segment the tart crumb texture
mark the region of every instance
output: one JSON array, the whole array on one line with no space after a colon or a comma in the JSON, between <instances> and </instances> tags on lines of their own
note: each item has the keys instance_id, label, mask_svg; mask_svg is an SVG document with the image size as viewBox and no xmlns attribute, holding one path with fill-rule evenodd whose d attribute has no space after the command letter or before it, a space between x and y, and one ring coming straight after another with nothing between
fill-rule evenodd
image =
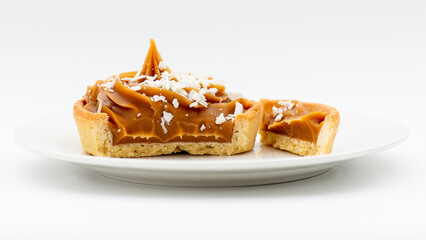
<instances>
[{"instance_id":1,"label":"tart crumb texture","mask_svg":"<svg viewBox=\"0 0 426 240\"><path fill-rule=\"evenodd\" d=\"M259 130L260 137L261 135L260 141L263 145L272 146L272 147L287 151L303 156L314 155L318 155L331 153L334 141L340 121L340 116L338 111L334 108L325 104L315 103L300 102L298 103L310 112L317 112L328 113L322 121L322 125L317 137L316 142L308 141L293 137L289 137L288 135L271 131L269 131L262 126L268 125L271 123L266 121L265 115L268 111L265 107L267 101L275 101L273 100L262 99L260 102L262 109L262 121ZM277 102L288 101L286 100L274 100Z\"/></svg>"}]
</instances>

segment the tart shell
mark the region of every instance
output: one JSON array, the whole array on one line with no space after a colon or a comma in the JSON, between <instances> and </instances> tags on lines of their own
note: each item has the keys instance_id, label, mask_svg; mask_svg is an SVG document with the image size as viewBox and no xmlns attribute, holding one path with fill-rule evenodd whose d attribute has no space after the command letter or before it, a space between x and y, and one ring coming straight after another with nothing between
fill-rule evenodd
<instances>
[{"instance_id":1,"label":"tart shell","mask_svg":"<svg viewBox=\"0 0 426 240\"><path fill-rule=\"evenodd\" d=\"M128 158L135 157L141 157L162 155L175 153L184 151L194 155L232 155L252 150L254 145L261 118L261 107L259 103L255 103L251 108L235 117L232 137L230 142L225 143L211 142L180 142L158 143L129 143L113 145L113 136L108 125L108 115L105 113L92 113L84 108L84 100L79 100L74 104L73 113L78 130L83 149L88 153L96 156L119 157L124 157Z\"/></svg>"},{"instance_id":2,"label":"tart shell","mask_svg":"<svg viewBox=\"0 0 426 240\"><path fill-rule=\"evenodd\" d=\"M303 140L292 138L286 135L263 130L264 129L258 129L261 136L260 142L264 145L268 145L279 149L288 151L302 156L327 154L331 152L336 134L337 134L340 117L339 112L334 108L325 104L315 103L301 102L306 109L311 112L319 111L321 112L330 113L325 117L323 125L319 133L316 144ZM262 122L264 118L264 108L261 100L262 110Z\"/></svg>"}]
</instances>

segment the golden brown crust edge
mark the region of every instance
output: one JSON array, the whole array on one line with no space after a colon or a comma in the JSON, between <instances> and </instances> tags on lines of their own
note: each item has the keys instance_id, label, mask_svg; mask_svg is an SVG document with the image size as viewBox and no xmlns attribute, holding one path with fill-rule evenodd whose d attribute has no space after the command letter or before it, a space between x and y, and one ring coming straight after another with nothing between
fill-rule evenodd
<instances>
[{"instance_id":1,"label":"golden brown crust edge","mask_svg":"<svg viewBox=\"0 0 426 240\"><path fill-rule=\"evenodd\" d=\"M261 118L261 107L259 103L255 103L249 110L242 114L237 115L234 122L233 135L230 143L204 142L182 142L160 143L131 143L112 145L112 134L108 125L108 117L106 113L92 113L83 108L83 100L79 100L74 104L73 113L78 130L82 146L85 151L96 156L123 157L140 157L161 155L184 151L194 155L202 155L206 154L213 155L231 155L252 150L254 145Z\"/></svg>"},{"instance_id":2,"label":"golden brown crust edge","mask_svg":"<svg viewBox=\"0 0 426 240\"><path fill-rule=\"evenodd\" d=\"M319 134L317 143L315 144L310 142L289 137L285 135L272 132L266 131L259 129L259 132L261 136L260 142L265 145L273 146L273 147L288 151L296 154L304 156L311 155L318 155L331 153L334 142L334 140L338 130L338 126L340 122L340 115L337 109L327 105L318 103L313 103L303 102L303 105L310 111L319 111L331 113L325 117L323 125ZM264 116L264 111L263 106L261 103L262 111L262 121ZM262 100L259 102L262 103Z\"/></svg>"}]
</instances>

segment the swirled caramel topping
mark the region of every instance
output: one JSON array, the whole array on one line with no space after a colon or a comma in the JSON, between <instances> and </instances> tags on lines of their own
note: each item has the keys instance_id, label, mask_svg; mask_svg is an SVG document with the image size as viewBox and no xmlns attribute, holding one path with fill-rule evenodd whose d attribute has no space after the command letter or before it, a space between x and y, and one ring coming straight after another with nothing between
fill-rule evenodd
<instances>
[{"instance_id":1,"label":"swirled caramel topping","mask_svg":"<svg viewBox=\"0 0 426 240\"><path fill-rule=\"evenodd\" d=\"M265 131L269 131L289 136L289 137L307 141L316 144L320 132L325 118L329 113L318 111L311 109L301 102L293 100L292 101L272 100L263 99L260 101L263 108L264 116L261 125L261 129Z\"/></svg>"},{"instance_id":2,"label":"swirled caramel topping","mask_svg":"<svg viewBox=\"0 0 426 240\"><path fill-rule=\"evenodd\" d=\"M233 101L227 96L224 86L210 76L199 75L188 73L174 72L164 63L153 40L151 40L151 44L141 71L126 72L114 75L104 80L99 80L93 86L89 86L84 97L85 109L94 113L99 112L108 114L109 118L108 124L113 135L113 144L144 142L153 143L178 142L230 142L233 134L233 122L236 115L242 113L253 105L251 101L241 98Z\"/></svg>"}]
</instances>

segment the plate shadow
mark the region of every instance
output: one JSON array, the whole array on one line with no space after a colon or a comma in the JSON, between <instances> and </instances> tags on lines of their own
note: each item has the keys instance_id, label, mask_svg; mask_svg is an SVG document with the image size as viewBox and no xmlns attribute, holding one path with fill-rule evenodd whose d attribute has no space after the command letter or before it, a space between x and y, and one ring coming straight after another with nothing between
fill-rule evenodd
<instances>
[{"instance_id":1,"label":"plate shadow","mask_svg":"<svg viewBox=\"0 0 426 240\"><path fill-rule=\"evenodd\" d=\"M86 194L116 196L124 197L128 196L177 198L253 198L276 197L292 197L328 194L336 194L363 188L375 187L382 184L388 184L397 180L397 176L403 174L397 160L407 156L399 156L392 151L385 152L358 158L332 168L323 174L310 178L291 182L267 185L244 187L210 188L172 187L148 185L124 182L104 177L91 170L69 163L54 161L41 157L35 158L32 165L27 165L22 174L29 184L34 184L60 191L72 191Z\"/></svg>"}]
</instances>

